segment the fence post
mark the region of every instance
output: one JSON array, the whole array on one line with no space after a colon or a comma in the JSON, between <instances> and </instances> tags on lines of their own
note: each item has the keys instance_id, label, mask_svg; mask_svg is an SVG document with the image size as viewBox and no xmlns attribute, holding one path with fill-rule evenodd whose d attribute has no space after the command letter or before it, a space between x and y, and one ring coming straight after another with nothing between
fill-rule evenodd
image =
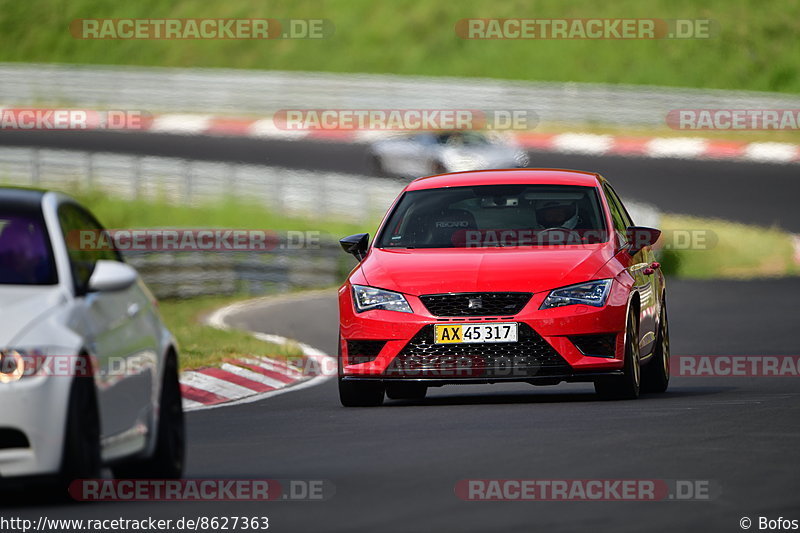
<instances>
[{"instance_id":1,"label":"fence post","mask_svg":"<svg viewBox=\"0 0 800 533\"><path fill-rule=\"evenodd\" d=\"M185 170L184 174L185 188L185 194L184 196L186 204L192 204L192 195L193 165L191 160L185 160Z\"/></svg>"},{"instance_id":2,"label":"fence post","mask_svg":"<svg viewBox=\"0 0 800 533\"><path fill-rule=\"evenodd\" d=\"M86 184L88 189L91 190L93 187L93 168L94 164L93 160L94 152L86 152Z\"/></svg>"},{"instance_id":3,"label":"fence post","mask_svg":"<svg viewBox=\"0 0 800 533\"><path fill-rule=\"evenodd\" d=\"M282 172L275 172L274 197L273 206L277 214L285 214L286 210L285 208L286 200L285 196L284 173Z\"/></svg>"},{"instance_id":4,"label":"fence post","mask_svg":"<svg viewBox=\"0 0 800 533\"><path fill-rule=\"evenodd\" d=\"M133 195L136 200L140 199L141 191L141 164L142 158L138 156L134 156L132 165L133 177L133 186L134 188Z\"/></svg>"},{"instance_id":5,"label":"fence post","mask_svg":"<svg viewBox=\"0 0 800 533\"><path fill-rule=\"evenodd\" d=\"M33 186L39 186L41 178L40 173L41 172L40 167L40 151L37 147L31 150L31 182Z\"/></svg>"},{"instance_id":6,"label":"fence post","mask_svg":"<svg viewBox=\"0 0 800 533\"><path fill-rule=\"evenodd\" d=\"M320 213L324 218L329 212L329 202L333 199L329 197L328 192L329 188L327 182L330 176L326 173L323 173L320 177L319 181L318 194L319 200L317 204L320 209Z\"/></svg>"},{"instance_id":7,"label":"fence post","mask_svg":"<svg viewBox=\"0 0 800 533\"><path fill-rule=\"evenodd\" d=\"M237 178L237 174L238 166L234 163L229 164L228 181L228 190L226 194L232 197L237 197L237 185L238 187Z\"/></svg>"}]
</instances>

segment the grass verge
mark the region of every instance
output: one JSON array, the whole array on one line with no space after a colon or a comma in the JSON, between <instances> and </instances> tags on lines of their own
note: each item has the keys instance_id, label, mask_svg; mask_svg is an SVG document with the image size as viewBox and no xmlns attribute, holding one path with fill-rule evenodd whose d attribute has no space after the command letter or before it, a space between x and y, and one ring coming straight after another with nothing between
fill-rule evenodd
<instances>
[{"instance_id":1,"label":"grass verge","mask_svg":"<svg viewBox=\"0 0 800 533\"><path fill-rule=\"evenodd\" d=\"M800 93L800 72L797 68L800 3L792 0L777 0L767 3L756 0L620 0L600 3L594 0L546 1L512 0L501 2L486 0L463 0L456 2L432 2L424 0L396 0L391 2L316 0L229 0L223 3L194 0L121 2L113 0L74 0L54 3L50 0L0 0L0 61L50 62L71 63L355 72L657 85L792 92ZM617 39L465 40L455 34L456 21L465 18L612 18L713 19L716 32L712 38L640 40ZM193 39L81 39L71 36L70 24L74 19L126 19L229 18L328 19L335 27L335 34L325 39L215 40Z\"/></svg>"},{"instance_id":2,"label":"grass verge","mask_svg":"<svg viewBox=\"0 0 800 533\"><path fill-rule=\"evenodd\" d=\"M243 295L238 297L203 297L184 300L161 300L160 310L165 323L176 338L179 346L181 369L185 370L218 365L226 359L239 358L246 356L267 356L280 359L285 359L302 354L299 347L292 343L281 345L258 340L247 332L238 330L222 330L209 326L202 322L203 317L214 310L228 304L245 298Z\"/></svg>"},{"instance_id":3,"label":"grass verge","mask_svg":"<svg viewBox=\"0 0 800 533\"><path fill-rule=\"evenodd\" d=\"M776 227L761 227L722 220L679 215L662 215L661 228L668 236L684 235L683 242L691 244L688 249L662 250L662 263L665 273L683 278L706 279L744 279L800 275L800 267L795 262L792 235ZM686 237L687 232L699 236L700 240Z\"/></svg>"}]
</instances>

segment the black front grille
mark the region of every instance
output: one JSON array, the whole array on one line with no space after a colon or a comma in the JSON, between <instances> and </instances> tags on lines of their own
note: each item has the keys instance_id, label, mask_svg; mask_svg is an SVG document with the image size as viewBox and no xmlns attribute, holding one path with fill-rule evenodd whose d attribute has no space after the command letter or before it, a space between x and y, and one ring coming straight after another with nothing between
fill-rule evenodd
<instances>
[{"instance_id":1,"label":"black front grille","mask_svg":"<svg viewBox=\"0 0 800 533\"><path fill-rule=\"evenodd\" d=\"M373 361L378 355L386 343L384 340L347 340L347 350L348 364L358 364Z\"/></svg>"},{"instance_id":2,"label":"black front grille","mask_svg":"<svg viewBox=\"0 0 800 533\"><path fill-rule=\"evenodd\" d=\"M11 428L0 428L0 449L29 448L30 444L26 435L22 431Z\"/></svg>"},{"instance_id":3,"label":"black front grille","mask_svg":"<svg viewBox=\"0 0 800 533\"><path fill-rule=\"evenodd\" d=\"M583 355L613 358L615 354L616 334L602 334L600 335L585 335L571 336L570 339L576 346Z\"/></svg>"},{"instance_id":4,"label":"black front grille","mask_svg":"<svg viewBox=\"0 0 800 533\"><path fill-rule=\"evenodd\" d=\"M420 299L431 314L435 316L455 317L474 316L511 316L520 312L532 297L532 293L514 292L477 292L474 293L436 294L420 296Z\"/></svg>"},{"instance_id":5,"label":"black front grille","mask_svg":"<svg viewBox=\"0 0 800 533\"><path fill-rule=\"evenodd\" d=\"M571 368L555 349L528 325L520 322L518 333L518 341L513 343L451 344L434 344L434 325L424 326L409 342L390 364L385 373L390 376L442 378L519 378L564 375L571 373Z\"/></svg>"}]
</instances>

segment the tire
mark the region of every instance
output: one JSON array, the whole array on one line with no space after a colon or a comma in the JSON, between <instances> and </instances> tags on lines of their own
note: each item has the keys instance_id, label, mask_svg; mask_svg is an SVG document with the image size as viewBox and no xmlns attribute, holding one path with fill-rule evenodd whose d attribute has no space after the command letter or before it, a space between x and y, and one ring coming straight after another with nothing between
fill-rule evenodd
<instances>
[{"instance_id":1,"label":"tire","mask_svg":"<svg viewBox=\"0 0 800 533\"><path fill-rule=\"evenodd\" d=\"M595 381L595 391L602 399L615 400L635 399L639 397L641 380L641 373L638 334L638 324L633 315L629 315L626 326L625 347L623 375L606 378Z\"/></svg>"},{"instance_id":2,"label":"tire","mask_svg":"<svg viewBox=\"0 0 800 533\"><path fill-rule=\"evenodd\" d=\"M340 401L343 406L348 407L370 407L383 405L384 397L384 385L379 382L363 381L349 381L339 378L339 383L338 381Z\"/></svg>"},{"instance_id":3,"label":"tire","mask_svg":"<svg viewBox=\"0 0 800 533\"><path fill-rule=\"evenodd\" d=\"M93 376L80 376L74 378L71 386L67 412L67 417L61 466L58 478L58 484L60 488L67 488L75 479L91 479L100 477L102 468L100 436L100 423L96 391Z\"/></svg>"},{"instance_id":4,"label":"tire","mask_svg":"<svg viewBox=\"0 0 800 533\"><path fill-rule=\"evenodd\" d=\"M161 391L161 397L155 449L151 457L144 459L135 459L118 464L113 467L114 476L118 478L137 479L149 478L160 479L178 479L183 475L185 452L185 427L177 365L177 357L171 353L166 359Z\"/></svg>"},{"instance_id":5,"label":"tire","mask_svg":"<svg viewBox=\"0 0 800 533\"><path fill-rule=\"evenodd\" d=\"M642 370L642 391L650 393L664 393L668 388L670 376L670 361L669 330L666 304L662 304L659 329L652 359Z\"/></svg>"},{"instance_id":6,"label":"tire","mask_svg":"<svg viewBox=\"0 0 800 533\"><path fill-rule=\"evenodd\" d=\"M421 400L425 398L428 386L418 383L386 383L386 396L391 399L398 400Z\"/></svg>"}]
</instances>

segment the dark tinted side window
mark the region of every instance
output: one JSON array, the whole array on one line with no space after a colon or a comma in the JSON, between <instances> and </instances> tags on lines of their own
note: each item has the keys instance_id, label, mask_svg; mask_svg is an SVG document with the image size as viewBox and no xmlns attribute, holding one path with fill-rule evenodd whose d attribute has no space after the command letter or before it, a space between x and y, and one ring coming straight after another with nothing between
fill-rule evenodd
<instances>
[{"instance_id":1,"label":"dark tinted side window","mask_svg":"<svg viewBox=\"0 0 800 533\"><path fill-rule=\"evenodd\" d=\"M58 213L59 221L66 243L76 294L84 294L88 287L88 283L98 260L109 260L120 261L121 257L114 248L111 240L103 227L86 211L74 204L64 204L59 209Z\"/></svg>"},{"instance_id":2,"label":"dark tinted side window","mask_svg":"<svg viewBox=\"0 0 800 533\"><path fill-rule=\"evenodd\" d=\"M10 205L0 204L0 284L43 285L56 284L58 280L48 232L40 210L17 208Z\"/></svg>"},{"instance_id":3,"label":"dark tinted side window","mask_svg":"<svg viewBox=\"0 0 800 533\"><path fill-rule=\"evenodd\" d=\"M631 225L630 218L613 190L609 185L605 184L603 186L615 229L623 242L627 242L626 229Z\"/></svg>"},{"instance_id":4,"label":"dark tinted side window","mask_svg":"<svg viewBox=\"0 0 800 533\"><path fill-rule=\"evenodd\" d=\"M619 196L613 188L609 185L607 185L608 189L613 197L618 206L621 215L626 225L626 228L634 225L632 218L625 207Z\"/></svg>"}]
</instances>

